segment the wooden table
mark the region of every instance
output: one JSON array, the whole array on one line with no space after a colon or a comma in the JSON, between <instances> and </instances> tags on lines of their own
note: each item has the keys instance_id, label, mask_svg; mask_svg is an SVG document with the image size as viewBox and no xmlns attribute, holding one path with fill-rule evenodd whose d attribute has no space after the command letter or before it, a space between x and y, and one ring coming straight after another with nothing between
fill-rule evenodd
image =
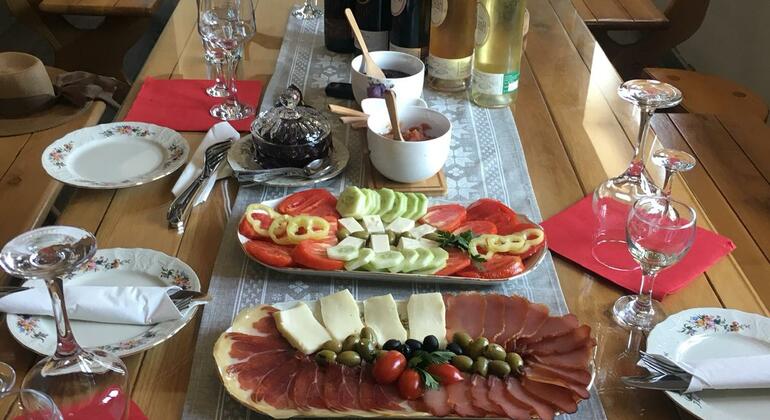
<instances>
[{"instance_id":1,"label":"wooden table","mask_svg":"<svg viewBox=\"0 0 770 420\"><path fill-rule=\"evenodd\" d=\"M572 0L573 5L587 26L592 29L613 30L642 30L666 27L669 22L666 16L656 6L652 0Z\"/></svg>"},{"instance_id":2,"label":"wooden table","mask_svg":"<svg viewBox=\"0 0 770 420\"><path fill-rule=\"evenodd\" d=\"M114 16L149 16L155 11L162 0L42 0L37 7L42 11L49 13L79 15Z\"/></svg>"},{"instance_id":3,"label":"wooden table","mask_svg":"<svg viewBox=\"0 0 770 420\"><path fill-rule=\"evenodd\" d=\"M529 3L531 23L515 115L542 216L549 217L591 192L601 181L624 170L632 153L631 139L636 135L637 123L631 106L615 95L621 81L569 0L546 0ZM194 209L183 237L167 228L164 216L172 197L170 190L175 180L173 176L139 187L115 191L78 190L58 221L95 231L100 247L148 247L174 255L189 263L197 272L206 290L235 189L231 182L221 182L206 203ZM701 226L728 234L739 246L739 251L719 262L681 291L664 299L663 305L670 314L691 307L727 307L768 314L748 280L770 277L770 266L746 228L740 215L730 205L735 198L724 195L710 173L698 178L699 184L676 182L673 194L697 208ZM568 305L580 319L592 325L599 344L597 356L597 385L609 419L636 418L642 410L651 419L680 417L672 402L659 392L636 391L632 393L618 387L613 361L625 346L628 334L614 325L607 311L623 290L584 271L572 263L556 258L556 266ZM133 397L151 419L172 419L181 416L199 322L198 318L167 342L142 354L125 359L131 374ZM195 2L183 0L177 8L144 67L139 78L202 78L205 74L201 45L195 26ZM290 5L278 0L260 0L257 5L258 36L247 46L242 67L245 78L267 80L273 70ZM22 349L1 326L0 360L11 362L23 376L36 357ZM183 133L194 149L203 133ZM122 116L139 88L138 82L126 101ZM740 188L737 183L725 187Z\"/></svg>"}]
</instances>

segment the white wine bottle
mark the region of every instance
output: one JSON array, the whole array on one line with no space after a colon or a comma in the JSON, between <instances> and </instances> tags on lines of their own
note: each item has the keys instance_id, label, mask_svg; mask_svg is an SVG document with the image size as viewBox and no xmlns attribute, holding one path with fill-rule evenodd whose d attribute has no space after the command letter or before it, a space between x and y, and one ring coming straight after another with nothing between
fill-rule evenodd
<instances>
[{"instance_id":1,"label":"white wine bottle","mask_svg":"<svg viewBox=\"0 0 770 420\"><path fill-rule=\"evenodd\" d=\"M475 37L476 44L471 92L472 101L481 107L496 108L504 107L514 101L517 93L521 58L523 25L525 12L525 0L479 0L477 4L477 24Z\"/></svg>"},{"instance_id":2,"label":"white wine bottle","mask_svg":"<svg viewBox=\"0 0 770 420\"><path fill-rule=\"evenodd\" d=\"M472 70L476 23L476 0L432 0L430 43L427 64L428 75L427 79L429 86L438 91L461 91L469 87Z\"/></svg>"}]
</instances>

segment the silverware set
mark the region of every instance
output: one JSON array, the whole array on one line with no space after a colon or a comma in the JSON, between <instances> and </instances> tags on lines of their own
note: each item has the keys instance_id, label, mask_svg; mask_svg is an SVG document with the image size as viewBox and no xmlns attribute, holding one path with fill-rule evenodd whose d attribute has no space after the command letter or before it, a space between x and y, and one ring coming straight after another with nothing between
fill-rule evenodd
<instances>
[{"instance_id":1,"label":"silverware set","mask_svg":"<svg viewBox=\"0 0 770 420\"><path fill-rule=\"evenodd\" d=\"M330 158L320 158L312 161L302 168L288 167L259 170L235 171L235 176L239 183L245 186L251 186L260 184L283 176L308 179L314 179L319 178L329 173L335 168Z\"/></svg>"},{"instance_id":2,"label":"silverware set","mask_svg":"<svg viewBox=\"0 0 770 420\"><path fill-rule=\"evenodd\" d=\"M664 356L644 352L640 352L640 365L652 373L646 376L627 376L621 378L624 383L630 386L648 389L682 392L688 388L692 379L692 375L685 371L675 363Z\"/></svg>"},{"instance_id":3,"label":"silverware set","mask_svg":"<svg viewBox=\"0 0 770 420\"><path fill-rule=\"evenodd\" d=\"M210 298L206 293L195 291L181 290L173 293L169 296L176 308L181 312L193 305L203 304L209 302ZM16 286L0 286L0 298L7 296L11 294L31 289L30 287Z\"/></svg>"}]
</instances>

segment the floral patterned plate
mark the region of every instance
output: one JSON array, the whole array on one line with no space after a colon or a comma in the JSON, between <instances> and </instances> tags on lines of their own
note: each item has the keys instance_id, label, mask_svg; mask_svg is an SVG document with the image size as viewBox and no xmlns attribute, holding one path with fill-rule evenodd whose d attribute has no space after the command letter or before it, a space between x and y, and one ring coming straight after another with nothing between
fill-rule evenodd
<instances>
[{"instance_id":1,"label":"floral patterned plate","mask_svg":"<svg viewBox=\"0 0 770 420\"><path fill-rule=\"evenodd\" d=\"M42 154L42 166L50 176L64 183L86 188L103 189L123 188L140 185L159 179L173 172L186 162L189 152L188 143L180 134L171 129L150 124L134 122L119 122L84 128L70 133L48 146Z\"/></svg>"},{"instance_id":2,"label":"floral patterned plate","mask_svg":"<svg viewBox=\"0 0 770 420\"><path fill-rule=\"evenodd\" d=\"M200 282L195 272L186 264L178 259L154 250L138 248L134 249L114 248L97 251L93 259L81 267L65 280L65 284L81 286L157 286L162 287L175 285L187 290L200 291ZM120 357L127 356L147 350L170 338L190 321L195 313L197 306L193 306L182 312L183 316L180 320L164 322L149 326L114 324L72 320L71 323L74 335L81 345L88 348L99 348L113 352ZM53 354L56 344L56 330L51 317L8 314L6 320L8 328L16 340L26 347L38 353L46 355Z\"/></svg>"},{"instance_id":3,"label":"floral patterned plate","mask_svg":"<svg viewBox=\"0 0 770 420\"><path fill-rule=\"evenodd\" d=\"M770 352L770 318L735 310L716 308L693 308L670 316L651 331L647 341L647 352L662 354L676 361L692 361L723 356L737 357L758 355ZM753 419L766 418L770 410L770 389L751 389L749 390L709 390L688 394L681 394L674 392L666 392L675 402L696 416L706 419L716 418L723 419Z\"/></svg>"}]
</instances>

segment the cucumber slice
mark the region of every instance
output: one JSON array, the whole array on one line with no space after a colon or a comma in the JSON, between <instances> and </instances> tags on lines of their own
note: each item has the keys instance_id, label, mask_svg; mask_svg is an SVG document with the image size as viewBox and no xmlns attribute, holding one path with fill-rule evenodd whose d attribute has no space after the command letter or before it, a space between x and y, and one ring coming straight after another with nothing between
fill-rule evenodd
<instances>
[{"instance_id":1,"label":"cucumber slice","mask_svg":"<svg viewBox=\"0 0 770 420\"><path fill-rule=\"evenodd\" d=\"M372 249L367 248L363 248L358 251L358 257L351 261L348 261L345 265L345 269L349 271L353 271L362 267L372 261L375 255Z\"/></svg>"},{"instance_id":2,"label":"cucumber slice","mask_svg":"<svg viewBox=\"0 0 770 420\"><path fill-rule=\"evenodd\" d=\"M380 198L380 206L377 214L382 217L385 213L389 212L394 206L396 198L396 193L392 190L388 188L382 188L377 191Z\"/></svg>"},{"instance_id":3,"label":"cucumber slice","mask_svg":"<svg viewBox=\"0 0 770 420\"><path fill-rule=\"evenodd\" d=\"M336 209L342 217L348 217L359 218L363 217L368 209L368 202L366 194L360 189L354 186L348 186L340 195L337 201Z\"/></svg>"},{"instance_id":4,"label":"cucumber slice","mask_svg":"<svg viewBox=\"0 0 770 420\"><path fill-rule=\"evenodd\" d=\"M379 194L375 190L369 189L362 189L367 197L367 209L365 215L371 215L376 214L379 209L380 205L379 206L380 199Z\"/></svg>"},{"instance_id":5,"label":"cucumber slice","mask_svg":"<svg viewBox=\"0 0 770 420\"><path fill-rule=\"evenodd\" d=\"M412 219L414 220L418 220L424 216L427 212L428 206L428 199L426 195L422 193L414 193L414 194L418 200L418 208L417 212Z\"/></svg>"},{"instance_id":6,"label":"cucumber slice","mask_svg":"<svg viewBox=\"0 0 770 420\"><path fill-rule=\"evenodd\" d=\"M419 209L419 204L417 196L413 193L405 193L407 200L407 204L405 213L400 217L402 217L414 220L415 218L414 216L418 213Z\"/></svg>"},{"instance_id":7,"label":"cucumber slice","mask_svg":"<svg viewBox=\"0 0 770 420\"><path fill-rule=\"evenodd\" d=\"M406 273L417 269L418 268L413 268L419 258L419 253L414 249L404 249L399 252L404 256L404 260L400 268L401 268L400 272Z\"/></svg>"},{"instance_id":8,"label":"cucumber slice","mask_svg":"<svg viewBox=\"0 0 770 420\"><path fill-rule=\"evenodd\" d=\"M434 274L445 267L449 257L449 255L447 251L441 248L430 248L430 251L433 255L433 259L431 263L426 267L414 273L418 274Z\"/></svg>"},{"instance_id":9,"label":"cucumber slice","mask_svg":"<svg viewBox=\"0 0 770 420\"><path fill-rule=\"evenodd\" d=\"M376 253L373 259L370 263L374 268L378 270L385 269L397 266L401 264L404 260L403 256L400 252L391 250L386 252Z\"/></svg>"},{"instance_id":10,"label":"cucumber slice","mask_svg":"<svg viewBox=\"0 0 770 420\"><path fill-rule=\"evenodd\" d=\"M414 272L418 271L423 270L430 266L434 258L434 254L427 248L418 248L415 250L418 254L418 257L412 266L410 272Z\"/></svg>"},{"instance_id":11,"label":"cucumber slice","mask_svg":"<svg viewBox=\"0 0 770 420\"><path fill-rule=\"evenodd\" d=\"M327 248L327 257L331 259L343 261L350 261L356 259L359 255L359 248L351 245L339 245Z\"/></svg>"},{"instance_id":12,"label":"cucumber slice","mask_svg":"<svg viewBox=\"0 0 770 420\"><path fill-rule=\"evenodd\" d=\"M391 222L397 218L402 216L406 210L407 200L407 196L403 193L399 192L395 192L396 198L395 198L393 207L387 212L381 216L382 220L387 223Z\"/></svg>"},{"instance_id":13,"label":"cucumber slice","mask_svg":"<svg viewBox=\"0 0 770 420\"><path fill-rule=\"evenodd\" d=\"M388 270L382 269L378 269L374 266L372 262L370 262L361 267L361 269L366 271L373 272L385 272Z\"/></svg>"}]
</instances>

